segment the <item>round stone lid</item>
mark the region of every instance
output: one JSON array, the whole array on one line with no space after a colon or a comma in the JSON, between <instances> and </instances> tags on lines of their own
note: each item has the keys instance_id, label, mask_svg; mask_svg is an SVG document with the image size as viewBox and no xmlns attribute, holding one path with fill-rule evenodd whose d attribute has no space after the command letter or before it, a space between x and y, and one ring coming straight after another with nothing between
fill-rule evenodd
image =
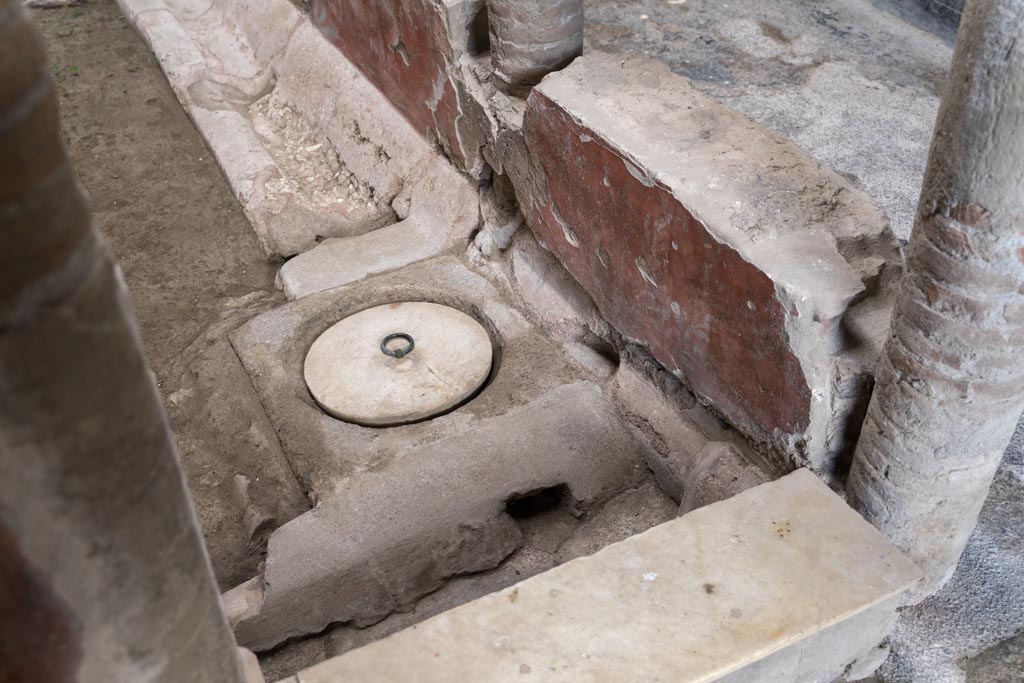
<instances>
[{"instance_id":1,"label":"round stone lid","mask_svg":"<svg viewBox=\"0 0 1024 683\"><path fill-rule=\"evenodd\" d=\"M490 337L484 327L472 317L454 308L427 302L400 302L370 308L347 317L330 327L314 341L307 354L304 365L305 381L314 399L329 414L343 420L369 426L399 425L426 419L455 408L469 398L482 386L490 372L493 352Z\"/></svg>"}]
</instances>

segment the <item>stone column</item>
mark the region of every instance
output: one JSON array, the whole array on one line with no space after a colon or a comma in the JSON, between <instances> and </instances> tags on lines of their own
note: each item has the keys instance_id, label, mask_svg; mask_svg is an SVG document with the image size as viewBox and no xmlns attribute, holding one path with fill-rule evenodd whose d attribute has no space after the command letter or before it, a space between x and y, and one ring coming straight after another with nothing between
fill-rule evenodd
<instances>
[{"instance_id":1,"label":"stone column","mask_svg":"<svg viewBox=\"0 0 1024 683\"><path fill-rule=\"evenodd\" d=\"M97 683L238 683L241 674L238 651L220 608L219 596L154 382L141 352L128 297L121 276L91 223L83 194L77 186L61 142L56 101L41 43L17 0L0 0L0 671L18 681Z\"/></svg>"},{"instance_id":2,"label":"stone column","mask_svg":"<svg viewBox=\"0 0 1024 683\"><path fill-rule=\"evenodd\" d=\"M487 0L492 61L496 85L504 91L522 97L547 74L563 68L583 53L583 0Z\"/></svg>"},{"instance_id":3,"label":"stone column","mask_svg":"<svg viewBox=\"0 0 1024 683\"><path fill-rule=\"evenodd\" d=\"M952 65L937 121L915 224L908 249L907 268L893 316L891 334L880 361L877 382L847 485L851 503L923 568L928 579L915 596L920 599L939 589L951 576L978 517L996 469L1024 406L1024 0L970 0L963 16Z\"/></svg>"}]
</instances>

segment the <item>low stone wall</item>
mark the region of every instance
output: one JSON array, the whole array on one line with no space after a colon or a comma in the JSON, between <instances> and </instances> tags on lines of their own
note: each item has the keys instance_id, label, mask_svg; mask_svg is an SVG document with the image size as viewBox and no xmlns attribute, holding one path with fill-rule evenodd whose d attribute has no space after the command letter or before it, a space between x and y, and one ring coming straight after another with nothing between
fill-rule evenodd
<instances>
[{"instance_id":1,"label":"low stone wall","mask_svg":"<svg viewBox=\"0 0 1024 683\"><path fill-rule=\"evenodd\" d=\"M888 327L886 283L899 271L898 248L883 216L838 176L820 165L795 145L695 91L687 82L648 58L622 59L594 52L537 86L528 101L522 130L530 163L517 191L530 228L593 297L605 319L626 337L648 347L655 358L749 437L785 455L793 465L807 463L828 474L850 446L846 424L855 405L848 401L871 387L868 375Z\"/></svg>"}]
</instances>

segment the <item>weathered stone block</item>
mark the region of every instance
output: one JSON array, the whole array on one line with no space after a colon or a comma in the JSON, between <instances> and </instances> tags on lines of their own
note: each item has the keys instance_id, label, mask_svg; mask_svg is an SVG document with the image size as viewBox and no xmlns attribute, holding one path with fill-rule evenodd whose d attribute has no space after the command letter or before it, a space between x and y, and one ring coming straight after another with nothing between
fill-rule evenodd
<instances>
[{"instance_id":1,"label":"weathered stone block","mask_svg":"<svg viewBox=\"0 0 1024 683\"><path fill-rule=\"evenodd\" d=\"M760 460L735 430L727 430L707 409L691 400L687 405L679 397L668 395L629 362L622 362L611 383L612 397L625 421L638 440L647 445L646 462L663 491L682 505L682 512L725 499L750 487L768 480L779 473L765 471Z\"/></svg>"},{"instance_id":2,"label":"weathered stone block","mask_svg":"<svg viewBox=\"0 0 1024 683\"><path fill-rule=\"evenodd\" d=\"M828 476L849 445L849 377L868 373L878 353L890 305L884 284L899 271L899 249L884 217L861 194L789 142L739 114L697 93L688 82L652 60L590 53L565 70L547 77L531 94L522 127L531 166L515 187L530 227L592 296L604 317L624 335L650 348L652 355L749 436L780 454L788 466L806 463Z\"/></svg>"},{"instance_id":3,"label":"weathered stone block","mask_svg":"<svg viewBox=\"0 0 1024 683\"><path fill-rule=\"evenodd\" d=\"M515 292L534 316L549 332L562 339L573 340L580 338L587 330L595 327L598 314L590 297L568 273L552 254L539 246L534 238L527 232L517 238L510 251L511 279Z\"/></svg>"},{"instance_id":4,"label":"weathered stone block","mask_svg":"<svg viewBox=\"0 0 1024 683\"><path fill-rule=\"evenodd\" d=\"M339 683L343 681L477 681L481 682L674 681L681 683L828 683L887 635L905 591L920 579L921 572L812 474L803 470L667 523L435 617L389 637L299 673L295 680L305 683Z\"/></svg>"},{"instance_id":5,"label":"weathered stone block","mask_svg":"<svg viewBox=\"0 0 1024 683\"><path fill-rule=\"evenodd\" d=\"M278 274L278 283L288 299L295 299L357 282L369 276L387 272L433 256L443 249L447 227L425 217L416 216L358 236L340 239L327 239L312 249L291 259L282 266Z\"/></svg>"},{"instance_id":6,"label":"weathered stone block","mask_svg":"<svg viewBox=\"0 0 1024 683\"><path fill-rule=\"evenodd\" d=\"M728 499L746 490L768 481L768 475L751 463L735 445L727 442L710 441L704 445L694 462L688 476L679 510L681 515L713 503Z\"/></svg>"},{"instance_id":7,"label":"weathered stone block","mask_svg":"<svg viewBox=\"0 0 1024 683\"><path fill-rule=\"evenodd\" d=\"M526 407L489 419L477 429L408 450L385 467L353 474L321 505L280 528L271 536L264 578L236 587L225 596L239 643L261 651L292 637L315 633L334 622L375 623L393 611L412 608L417 599L441 586L448 577L491 569L521 545L522 537L518 526L506 512L506 500L557 486L567 486L572 506L582 512L634 484L639 471L639 451L627 431L617 421L597 384L582 382L555 389Z\"/></svg>"}]
</instances>

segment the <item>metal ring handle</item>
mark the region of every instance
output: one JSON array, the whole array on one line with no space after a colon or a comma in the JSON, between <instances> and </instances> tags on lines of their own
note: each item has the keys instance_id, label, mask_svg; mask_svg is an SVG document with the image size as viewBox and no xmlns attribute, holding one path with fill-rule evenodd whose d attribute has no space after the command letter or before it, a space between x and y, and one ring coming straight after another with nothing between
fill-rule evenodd
<instances>
[{"instance_id":1,"label":"metal ring handle","mask_svg":"<svg viewBox=\"0 0 1024 683\"><path fill-rule=\"evenodd\" d=\"M386 355L399 359L404 357L413 351L415 344L413 339L409 334L403 333L392 333L383 338L380 345L381 351ZM388 343L399 338L407 342L405 347L394 349L388 348Z\"/></svg>"}]
</instances>

